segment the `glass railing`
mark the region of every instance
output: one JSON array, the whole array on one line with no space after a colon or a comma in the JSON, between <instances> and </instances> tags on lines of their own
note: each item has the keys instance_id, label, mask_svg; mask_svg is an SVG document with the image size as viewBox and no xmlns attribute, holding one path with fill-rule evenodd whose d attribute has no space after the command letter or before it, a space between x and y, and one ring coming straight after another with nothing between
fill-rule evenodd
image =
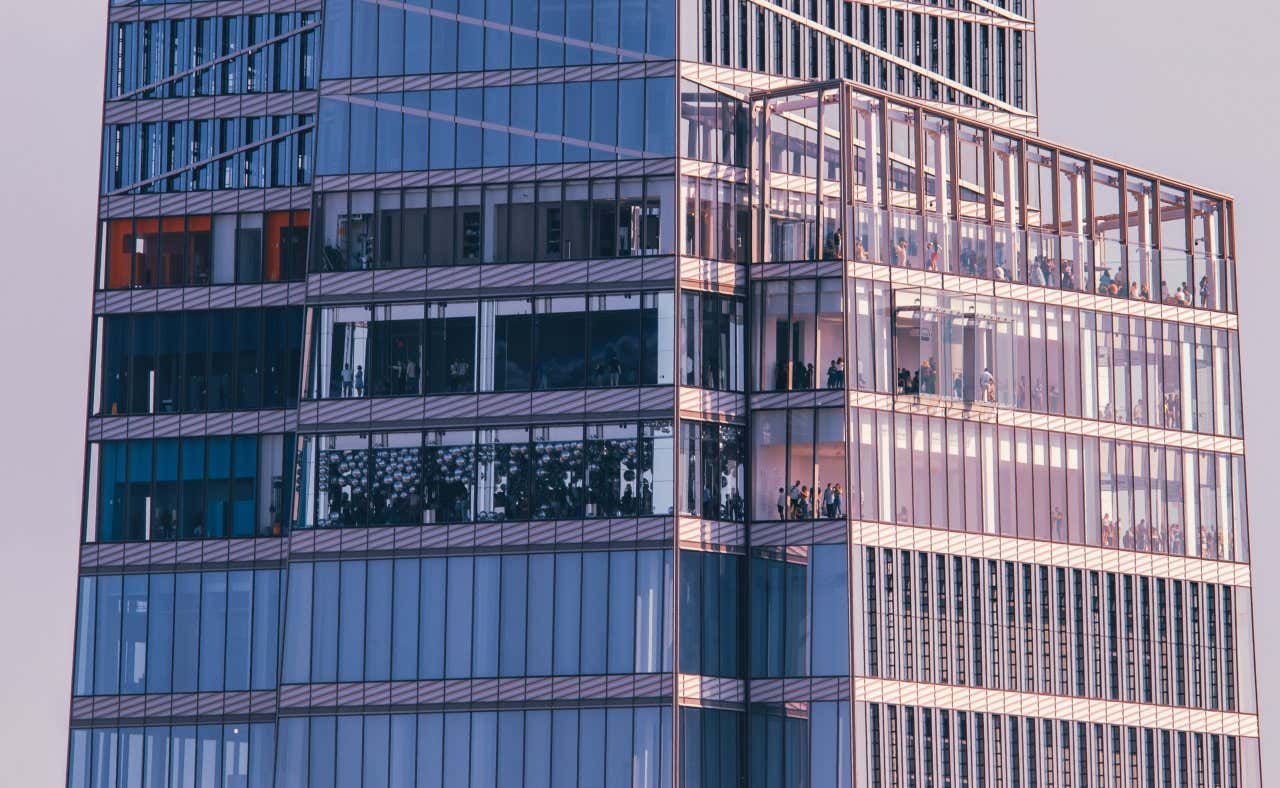
<instances>
[{"instance_id":1,"label":"glass railing","mask_svg":"<svg viewBox=\"0 0 1280 788\"><path fill-rule=\"evenodd\" d=\"M1085 236L991 225L985 222L851 205L847 218L852 243L848 247L848 259L861 262L877 262L913 270L960 275L1137 300L1230 312L1236 311L1235 262L1227 258L1195 256L1181 250L1163 249L1141 244L1124 244L1114 239L1092 239Z\"/></svg>"}]
</instances>

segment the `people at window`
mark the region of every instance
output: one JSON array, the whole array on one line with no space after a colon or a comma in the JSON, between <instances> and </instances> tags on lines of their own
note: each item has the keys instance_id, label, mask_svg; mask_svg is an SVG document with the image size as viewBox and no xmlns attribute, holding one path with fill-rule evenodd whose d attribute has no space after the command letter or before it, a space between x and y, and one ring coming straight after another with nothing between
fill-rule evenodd
<instances>
[{"instance_id":1,"label":"people at window","mask_svg":"<svg viewBox=\"0 0 1280 788\"><path fill-rule=\"evenodd\" d=\"M836 519L844 516L844 500L842 488L840 483L832 484L828 483L823 492L823 509L825 517L829 519Z\"/></svg>"},{"instance_id":2,"label":"people at window","mask_svg":"<svg viewBox=\"0 0 1280 788\"><path fill-rule=\"evenodd\" d=\"M937 393L937 373L934 360L931 358L927 358L922 361L921 366L918 372L919 388L919 393L926 394L933 394Z\"/></svg>"},{"instance_id":3,"label":"people at window","mask_svg":"<svg viewBox=\"0 0 1280 788\"><path fill-rule=\"evenodd\" d=\"M827 233L824 238L823 255L823 260L836 260L841 259L843 248L843 243L842 236L839 230Z\"/></svg>"},{"instance_id":4,"label":"people at window","mask_svg":"<svg viewBox=\"0 0 1280 788\"><path fill-rule=\"evenodd\" d=\"M826 379L826 388L831 389L842 389L845 385L845 371L843 358L838 358L831 361L827 368Z\"/></svg>"},{"instance_id":5,"label":"people at window","mask_svg":"<svg viewBox=\"0 0 1280 788\"><path fill-rule=\"evenodd\" d=\"M894 264L900 267L906 267L908 263L908 245L905 238L900 238L894 246Z\"/></svg>"},{"instance_id":6,"label":"people at window","mask_svg":"<svg viewBox=\"0 0 1280 788\"><path fill-rule=\"evenodd\" d=\"M367 435L322 436L309 439L300 457L300 471L307 480L310 503L300 514L299 527L347 527L641 516L672 513L673 441L669 422L630 423L595 425L584 427L514 428L476 431L468 430L426 433L381 434ZM724 506L735 507L731 496Z\"/></svg>"},{"instance_id":7,"label":"people at window","mask_svg":"<svg viewBox=\"0 0 1280 788\"><path fill-rule=\"evenodd\" d=\"M1238 377L1238 335L1227 329L1198 328L1181 323L999 298L962 297L927 288L898 289L888 318L876 313L874 323L884 321L891 325L892 366L876 366L875 390L886 393L941 396L1068 416L1237 436L1243 434ZM855 341L854 348L865 358L885 365L872 343Z\"/></svg>"},{"instance_id":8,"label":"people at window","mask_svg":"<svg viewBox=\"0 0 1280 788\"><path fill-rule=\"evenodd\" d=\"M845 354L845 316L841 306L845 297L843 285L838 279L773 280L767 281L755 293L761 352L759 385L765 390L780 391L843 387L843 375L830 375L830 365L834 362L839 373Z\"/></svg>"},{"instance_id":9,"label":"people at window","mask_svg":"<svg viewBox=\"0 0 1280 788\"><path fill-rule=\"evenodd\" d=\"M816 484L813 488L796 479L790 487L779 487L776 507L779 520L837 519L846 515L844 491L841 483L827 482L821 490Z\"/></svg>"},{"instance_id":10,"label":"people at window","mask_svg":"<svg viewBox=\"0 0 1280 788\"><path fill-rule=\"evenodd\" d=\"M981 401L991 403L996 403L996 381L989 368L984 368L979 377L979 385L981 396Z\"/></svg>"}]
</instances>

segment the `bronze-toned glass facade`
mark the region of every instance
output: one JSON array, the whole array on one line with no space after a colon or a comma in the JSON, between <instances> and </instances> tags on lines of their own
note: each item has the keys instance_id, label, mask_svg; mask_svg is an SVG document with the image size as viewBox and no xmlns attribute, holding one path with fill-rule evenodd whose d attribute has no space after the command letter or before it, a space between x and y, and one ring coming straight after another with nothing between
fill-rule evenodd
<instances>
[{"instance_id":1,"label":"bronze-toned glass facade","mask_svg":"<svg viewBox=\"0 0 1280 788\"><path fill-rule=\"evenodd\" d=\"M770 0L239 0L229 3L111 3L68 785L101 788L512 786L1249 786L1261 782L1232 199L1225 194L1066 148L1036 137L1035 19L1030 1Z\"/></svg>"}]
</instances>

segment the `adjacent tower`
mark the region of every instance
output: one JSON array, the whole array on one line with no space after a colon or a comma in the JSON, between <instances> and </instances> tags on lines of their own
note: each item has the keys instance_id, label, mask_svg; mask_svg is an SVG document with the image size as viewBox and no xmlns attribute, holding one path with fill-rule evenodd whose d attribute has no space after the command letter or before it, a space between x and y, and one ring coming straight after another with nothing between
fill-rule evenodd
<instances>
[{"instance_id":1,"label":"adjacent tower","mask_svg":"<svg viewBox=\"0 0 1280 788\"><path fill-rule=\"evenodd\" d=\"M1016 0L945 3L820 0L235 0L231 3L114 3L110 10L93 348L68 784L111 787L530 786L1247 786L1260 779L1231 197L1038 139L1033 8Z\"/></svg>"}]
</instances>

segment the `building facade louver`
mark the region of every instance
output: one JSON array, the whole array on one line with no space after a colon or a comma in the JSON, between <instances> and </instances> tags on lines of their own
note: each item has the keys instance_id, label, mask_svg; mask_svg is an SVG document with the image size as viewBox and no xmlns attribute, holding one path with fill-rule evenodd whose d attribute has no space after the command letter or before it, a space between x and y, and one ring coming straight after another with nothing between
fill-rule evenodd
<instances>
[{"instance_id":1,"label":"building facade louver","mask_svg":"<svg viewBox=\"0 0 1280 788\"><path fill-rule=\"evenodd\" d=\"M1034 7L1023 0L224 0L110 5L87 442L67 785L98 788L484 787L1249 786L1261 784L1232 202L1228 195L1058 145L1038 137Z\"/></svg>"}]
</instances>

